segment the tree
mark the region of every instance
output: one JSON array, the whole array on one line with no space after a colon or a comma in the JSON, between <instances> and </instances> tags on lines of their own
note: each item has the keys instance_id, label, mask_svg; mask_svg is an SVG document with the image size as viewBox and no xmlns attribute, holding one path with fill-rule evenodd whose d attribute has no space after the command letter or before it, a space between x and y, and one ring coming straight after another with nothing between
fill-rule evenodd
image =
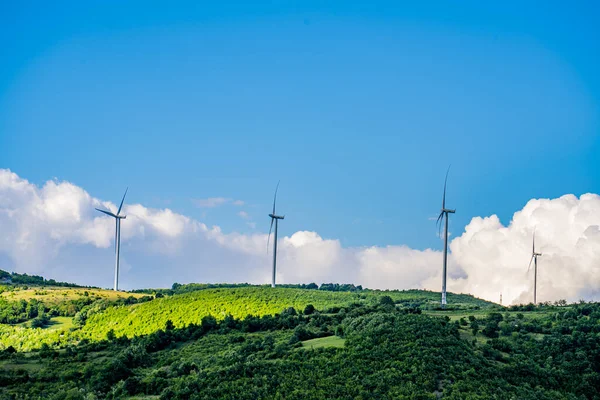
<instances>
[{"instance_id":1,"label":"tree","mask_svg":"<svg viewBox=\"0 0 600 400\"><path fill-rule=\"evenodd\" d=\"M486 323L486 324L482 332L484 335L490 338L496 338L499 336L498 333L498 322L491 320Z\"/></svg>"},{"instance_id":2,"label":"tree","mask_svg":"<svg viewBox=\"0 0 600 400\"><path fill-rule=\"evenodd\" d=\"M312 304L308 304L305 308L303 312L304 315L310 315L314 313L315 309L313 305Z\"/></svg>"},{"instance_id":3,"label":"tree","mask_svg":"<svg viewBox=\"0 0 600 400\"><path fill-rule=\"evenodd\" d=\"M174 325L170 319L166 321L165 326L165 330L168 331L173 330L175 328Z\"/></svg>"},{"instance_id":4,"label":"tree","mask_svg":"<svg viewBox=\"0 0 600 400\"><path fill-rule=\"evenodd\" d=\"M477 321L478 320L473 320L471 323L472 334L475 335L478 333L479 329L479 325Z\"/></svg>"},{"instance_id":5,"label":"tree","mask_svg":"<svg viewBox=\"0 0 600 400\"><path fill-rule=\"evenodd\" d=\"M395 305L393 299L389 296L386 295L379 298L379 304L384 305Z\"/></svg>"},{"instance_id":6,"label":"tree","mask_svg":"<svg viewBox=\"0 0 600 400\"><path fill-rule=\"evenodd\" d=\"M202 331L206 333L207 332L216 328L218 324L216 318L211 315L207 315L209 316L206 316L201 319L201 323Z\"/></svg>"}]
</instances>

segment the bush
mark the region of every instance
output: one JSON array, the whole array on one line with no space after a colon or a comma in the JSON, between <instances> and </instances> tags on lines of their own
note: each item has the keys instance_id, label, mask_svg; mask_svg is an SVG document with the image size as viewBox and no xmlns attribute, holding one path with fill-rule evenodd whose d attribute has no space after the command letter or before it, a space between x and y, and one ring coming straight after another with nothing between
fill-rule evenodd
<instances>
[{"instance_id":1,"label":"bush","mask_svg":"<svg viewBox=\"0 0 600 400\"><path fill-rule=\"evenodd\" d=\"M478 333L479 329L479 325L477 321L475 320L474 319L471 323L472 334L475 335Z\"/></svg>"},{"instance_id":2,"label":"bush","mask_svg":"<svg viewBox=\"0 0 600 400\"><path fill-rule=\"evenodd\" d=\"M498 331L498 323L495 321L489 321L484 328L481 333L490 338L496 338L499 336Z\"/></svg>"},{"instance_id":3,"label":"bush","mask_svg":"<svg viewBox=\"0 0 600 400\"><path fill-rule=\"evenodd\" d=\"M386 295L379 298L379 304L384 305L395 305L393 299L389 296Z\"/></svg>"},{"instance_id":4,"label":"bush","mask_svg":"<svg viewBox=\"0 0 600 400\"><path fill-rule=\"evenodd\" d=\"M315 309L313 305L312 304L308 304L305 308L303 312L304 315L310 315L314 313Z\"/></svg>"},{"instance_id":5,"label":"bush","mask_svg":"<svg viewBox=\"0 0 600 400\"><path fill-rule=\"evenodd\" d=\"M294 337L296 337L298 341L302 341L312 339L314 335L308 330L306 329L305 325L298 325L294 330Z\"/></svg>"},{"instance_id":6,"label":"bush","mask_svg":"<svg viewBox=\"0 0 600 400\"><path fill-rule=\"evenodd\" d=\"M165 328L166 331L169 331L174 329L174 325L170 319L166 321Z\"/></svg>"}]
</instances>

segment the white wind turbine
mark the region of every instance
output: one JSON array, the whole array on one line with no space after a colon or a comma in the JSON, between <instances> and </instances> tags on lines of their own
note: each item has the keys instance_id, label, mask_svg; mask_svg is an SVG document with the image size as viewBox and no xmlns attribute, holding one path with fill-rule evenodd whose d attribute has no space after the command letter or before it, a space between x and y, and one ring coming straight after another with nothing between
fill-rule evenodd
<instances>
[{"instance_id":1,"label":"white wind turbine","mask_svg":"<svg viewBox=\"0 0 600 400\"><path fill-rule=\"evenodd\" d=\"M116 225L115 238L115 249L116 259L115 266L114 289L116 291L118 291L119 262L120 252L120 225L121 219L125 219L126 216L120 214L123 206L124 200L128 190L127 188L121 202L116 214L109 211L96 208L96 210L115 218Z\"/></svg>"},{"instance_id":2,"label":"white wind turbine","mask_svg":"<svg viewBox=\"0 0 600 400\"><path fill-rule=\"evenodd\" d=\"M277 191L278 190L279 182L278 182L274 196L273 209L272 213L268 215L271 219L271 224L269 233L268 237L267 248L267 254L268 250L271 232L273 227L273 223L275 222L274 239L273 262L272 275L272 282L271 286L274 288L276 285L276 270L277 248L278 222L278 220L283 220L286 216L280 216L276 215L275 211Z\"/></svg>"},{"instance_id":3,"label":"white wind turbine","mask_svg":"<svg viewBox=\"0 0 600 400\"><path fill-rule=\"evenodd\" d=\"M532 261L534 264L534 291L533 295L534 299L534 304L537 304L537 297L536 299L537 291L537 258L538 256L542 256L542 253L537 253L535 249L535 230L534 228L532 247L532 255L528 268L528 272L530 271Z\"/></svg>"},{"instance_id":4,"label":"white wind turbine","mask_svg":"<svg viewBox=\"0 0 600 400\"><path fill-rule=\"evenodd\" d=\"M450 213L454 213L457 210L447 209L445 205L447 179L450 168L449 165L447 172L444 185L444 189L442 205L441 211L438 217L437 222L440 226L440 232L441 230L441 220L444 220L444 238L443 261L442 290L441 306L445 307L447 303L446 296L447 259L448 237L448 222Z\"/></svg>"}]
</instances>

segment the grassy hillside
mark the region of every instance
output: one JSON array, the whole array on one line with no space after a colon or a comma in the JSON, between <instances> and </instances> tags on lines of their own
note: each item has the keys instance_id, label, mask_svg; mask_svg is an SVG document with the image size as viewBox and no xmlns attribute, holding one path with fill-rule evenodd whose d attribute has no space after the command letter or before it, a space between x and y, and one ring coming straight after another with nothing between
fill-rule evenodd
<instances>
[{"instance_id":1,"label":"grassy hillside","mask_svg":"<svg viewBox=\"0 0 600 400\"><path fill-rule=\"evenodd\" d=\"M359 292L335 292L286 288L252 287L209 289L158 299L148 302L129 306L111 307L90 317L81 332L83 337L93 340L105 339L108 331L112 330L116 336L126 336L130 338L137 335L148 334L163 328L169 319L177 329L193 323L198 324L202 318L211 315L219 321L230 315L236 318L242 318L248 315L260 316L277 314L290 307L302 312L309 303L319 310L326 310L330 308L347 306L354 303L376 302L381 296L387 295L397 302L416 303L428 305L438 297L435 293L423 291L395 291L381 292L377 291ZM490 303L464 295L455 295L456 300L460 300L462 306L489 307Z\"/></svg>"},{"instance_id":2,"label":"grassy hillside","mask_svg":"<svg viewBox=\"0 0 600 400\"><path fill-rule=\"evenodd\" d=\"M27 286L27 289L16 286L15 287L5 288L0 294L0 298L9 301L13 301L24 300L28 301L33 299L48 304L58 304L70 300L76 300L85 298L100 299L105 299L110 301L114 301L120 299L124 299L131 296L137 298L141 298L145 294L109 290L105 289L89 288L77 288L54 286Z\"/></svg>"},{"instance_id":3,"label":"grassy hillside","mask_svg":"<svg viewBox=\"0 0 600 400\"><path fill-rule=\"evenodd\" d=\"M264 286L245 286L228 288L204 289L133 304L134 300L150 299L140 294L95 290L69 289L44 289L34 288L12 292L6 298L22 301L26 299L44 302L45 306L64 309L66 304L86 304L81 307L65 311L60 315L74 317L75 321L71 324L48 322L49 327L33 329L26 324L14 326L0 325L0 349L11 346L22 351L39 348L43 342L58 348L85 339L96 341L105 339L110 332L117 337L124 336L131 337L149 334L165 327L169 320L176 329L192 324L199 324L203 318L210 315L221 321L228 315L241 319L249 315L260 316L277 314L290 307L302 312L309 303L319 310L337 309L351 305L376 303L382 296L388 296L401 307L434 308L438 306L439 293L418 290L404 291L377 291L371 290L348 292L286 288L272 288ZM486 309L495 305L470 296L451 294L448 299L461 309ZM88 302L78 303L82 298Z\"/></svg>"},{"instance_id":4,"label":"grassy hillside","mask_svg":"<svg viewBox=\"0 0 600 400\"><path fill-rule=\"evenodd\" d=\"M211 315L220 320L231 314L234 318L242 318L248 315L262 316L279 313L290 306L301 311L310 303L318 309L325 309L334 306L341 306L357 302L363 302L367 296L353 293L295 289L259 287L244 287L242 288L210 289L158 299L142 304L123 307L112 307L90 317L82 331L84 336L93 339L104 339L110 329L118 336L125 335L129 337L150 333L165 327L167 320L171 321L175 327L183 327L193 323L199 323L203 317Z\"/></svg>"},{"instance_id":5,"label":"grassy hillside","mask_svg":"<svg viewBox=\"0 0 600 400\"><path fill-rule=\"evenodd\" d=\"M70 346L58 351L45 347L34 353L0 352L0 398L57 399L87 400L92 399L274 399L466 399L595 400L600 394L600 305L580 304L563 307L546 306L530 307L499 313L490 307L485 314L480 310L448 311L456 319L450 322L446 315L425 315L418 309L391 304L381 293L362 294L366 297L343 308L331 307L325 312L314 311L302 316L290 310L271 316L216 320L205 317L200 324L179 328L168 325L147 336L130 338L110 336L110 340ZM191 297L175 297L155 303L163 305L178 301L217 298L216 293L199 293ZM263 291L257 290L253 299L268 300ZM246 299L250 292L235 290L239 299ZM332 302L345 301L346 293ZM127 308L139 309L153 302ZM293 294L282 289L281 297Z\"/></svg>"},{"instance_id":6,"label":"grassy hillside","mask_svg":"<svg viewBox=\"0 0 600 400\"><path fill-rule=\"evenodd\" d=\"M449 294L449 307L439 309L439 293L417 290L404 291L338 290L342 286L328 285L334 291L309 288L223 285L217 288L206 285L188 285L163 291L136 294L77 288L10 288L0 296L0 318L14 322L0 324L0 398L97 400L101 399L311 399L334 398L363 399L489 399L492 392L497 399L600 399L600 305L594 304L522 306L506 308L466 295Z\"/></svg>"}]
</instances>

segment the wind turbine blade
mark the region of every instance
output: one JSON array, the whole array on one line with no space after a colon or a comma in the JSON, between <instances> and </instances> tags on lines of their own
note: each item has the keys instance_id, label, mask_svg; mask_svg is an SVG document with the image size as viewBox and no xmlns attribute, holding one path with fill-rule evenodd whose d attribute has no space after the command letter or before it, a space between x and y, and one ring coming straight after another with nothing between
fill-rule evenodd
<instances>
[{"instance_id":1,"label":"wind turbine blade","mask_svg":"<svg viewBox=\"0 0 600 400\"><path fill-rule=\"evenodd\" d=\"M533 238L532 253L535 254L535 230L536 230L534 227Z\"/></svg>"},{"instance_id":2,"label":"wind turbine blade","mask_svg":"<svg viewBox=\"0 0 600 400\"><path fill-rule=\"evenodd\" d=\"M441 237L441 231L442 223L441 223L443 220L444 212L442 211L439 215L436 222L436 226L438 226L439 230L439 237Z\"/></svg>"},{"instance_id":3,"label":"wind turbine blade","mask_svg":"<svg viewBox=\"0 0 600 400\"><path fill-rule=\"evenodd\" d=\"M529 264L527 272L528 271L529 273L531 265L535 257L535 256L532 255L532 257Z\"/></svg>"},{"instance_id":4,"label":"wind turbine blade","mask_svg":"<svg viewBox=\"0 0 600 400\"><path fill-rule=\"evenodd\" d=\"M445 202L446 192L447 180L451 164L449 167L448 167L445 179L444 188L443 198L442 209L445 209Z\"/></svg>"},{"instance_id":5,"label":"wind turbine blade","mask_svg":"<svg viewBox=\"0 0 600 400\"><path fill-rule=\"evenodd\" d=\"M117 216L111 212L109 211L104 210L96 208L95 208L96 210L108 215L116 218Z\"/></svg>"},{"instance_id":6,"label":"wind turbine blade","mask_svg":"<svg viewBox=\"0 0 600 400\"><path fill-rule=\"evenodd\" d=\"M126 195L128 190L128 187L127 187L124 195L120 204L119 208L117 212L117 215L119 215L121 211L124 201Z\"/></svg>"},{"instance_id":7,"label":"wind turbine blade","mask_svg":"<svg viewBox=\"0 0 600 400\"><path fill-rule=\"evenodd\" d=\"M274 219L275 218L271 218L271 224L268 236L267 249L267 253L268 253L270 238L271 233L273 225Z\"/></svg>"},{"instance_id":8,"label":"wind turbine blade","mask_svg":"<svg viewBox=\"0 0 600 400\"><path fill-rule=\"evenodd\" d=\"M275 215L275 211L276 199L278 189L280 182L279 180L277 185L274 196L273 209L273 210L272 214Z\"/></svg>"}]
</instances>

